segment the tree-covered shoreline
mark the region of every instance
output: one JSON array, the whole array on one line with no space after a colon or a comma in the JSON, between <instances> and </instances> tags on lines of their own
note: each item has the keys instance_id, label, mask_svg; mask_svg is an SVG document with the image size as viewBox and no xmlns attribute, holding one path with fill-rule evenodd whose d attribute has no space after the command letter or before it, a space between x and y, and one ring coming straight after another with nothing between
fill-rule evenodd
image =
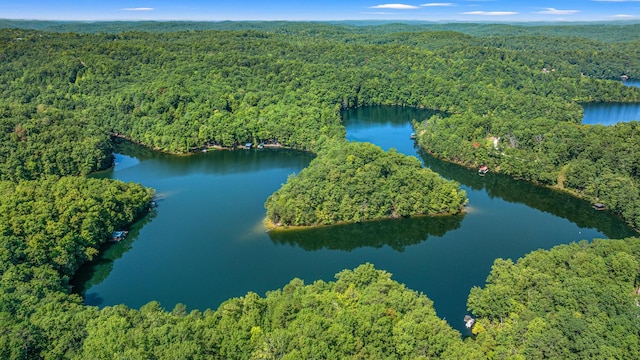
<instances>
[{"instance_id":1,"label":"tree-covered shoreline","mask_svg":"<svg viewBox=\"0 0 640 360\"><path fill-rule=\"evenodd\" d=\"M633 137L633 123L603 129L579 125L583 102L640 102L640 89L624 87L618 80L623 75L640 78L638 40L612 41L616 32L622 34L638 25L606 27L607 39L562 37L576 30L573 26L544 28L549 34L538 34L539 28L521 27L516 34L475 36L426 26L356 27L318 23L256 23L245 29L240 22L234 30L192 30L184 23L184 30L169 32L58 33L18 29L0 30L3 101L0 106L5 137L0 143L1 179L35 179L40 173L59 175L84 174L108 166L111 161L109 133L170 153L184 153L208 147L235 148L248 142L278 144L289 148L316 151L319 139L345 137L339 110L368 105L399 105L446 111L450 116L430 124L422 119L426 137L419 137L420 145L439 158L471 166L486 164L514 177L562 188L587 199L602 201L637 229L639 196L634 191L638 184L636 144L608 146L607 138ZM623 187L619 192L602 194L588 174L597 174L606 188ZM630 152L619 165L611 161L611 154ZM590 140L589 150L580 141L583 137ZM498 139L498 146L492 146L489 139ZM488 29L478 25L467 29Z\"/></svg>"},{"instance_id":2,"label":"tree-covered shoreline","mask_svg":"<svg viewBox=\"0 0 640 360\"><path fill-rule=\"evenodd\" d=\"M640 90L623 86L618 80L623 75L640 78L638 25L525 27L466 25L431 27L392 24L359 27L310 23L218 24L229 29L194 29L182 23L149 24L127 31L117 30L119 24L101 24L111 31L59 32L11 28L0 30L0 218L0 357L9 359L112 358L481 358L582 358L589 357L638 358L637 288L640 275L638 238L575 244L532 253L516 263L497 259L485 289L473 289L468 306L478 317L477 337L461 340L460 334L435 316L430 300L390 279L390 274L367 265L339 273L336 282L305 285L298 279L262 298L254 293L226 301L216 310L187 312L182 304L167 312L155 301L135 310L122 305L101 309L83 306L81 296L70 294L68 281L80 264L96 256L97 246L117 227L125 226L147 210L152 193L139 185L81 177L113 164L111 134L120 134L152 148L185 153L203 146L233 147L245 143L275 142L293 148L322 153L340 150L323 144L345 138L339 110L368 105L393 105L429 108L447 112L449 116L415 120L421 146L438 157L472 166L482 163L515 177L572 190L586 198L600 199L637 228L640 218L638 122L609 127L580 125L582 102L640 102Z\"/></svg>"},{"instance_id":3,"label":"tree-covered shoreline","mask_svg":"<svg viewBox=\"0 0 640 360\"><path fill-rule=\"evenodd\" d=\"M425 215L458 214L467 202L466 193L459 189L459 184L445 180L432 171L423 167L417 158L404 156L393 149L386 152L373 144L341 141L336 143L329 143L308 166L296 175L289 177L284 185L266 200L267 219L278 226L310 226Z\"/></svg>"},{"instance_id":4,"label":"tree-covered shoreline","mask_svg":"<svg viewBox=\"0 0 640 360\"><path fill-rule=\"evenodd\" d=\"M485 354L490 358L551 358L574 359L597 358L639 358L637 349L640 344L640 307L638 303L640 296L640 242L637 237L621 240L595 240L591 243L583 242L558 246L550 250L540 250L532 252L516 262L499 259L495 261L485 287L472 289L468 299L469 310L480 317L474 330L477 346L492 349Z\"/></svg>"}]
</instances>

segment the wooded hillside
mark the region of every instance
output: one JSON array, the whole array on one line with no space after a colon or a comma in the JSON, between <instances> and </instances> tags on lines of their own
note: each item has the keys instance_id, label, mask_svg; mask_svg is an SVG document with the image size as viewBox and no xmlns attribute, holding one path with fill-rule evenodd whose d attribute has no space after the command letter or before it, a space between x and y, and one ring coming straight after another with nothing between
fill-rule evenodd
<instances>
[{"instance_id":1,"label":"wooded hillside","mask_svg":"<svg viewBox=\"0 0 640 360\"><path fill-rule=\"evenodd\" d=\"M479 319L474 338L464 339L435 315L430 300L390 279L391 275L368 264L337 274L337 282L304 285L299 279L263 297L252 293L225 302L217 310L189 311L182 304L167 312L155 301L136 311L123 305L101 309L83 306L80 296L70 294L69 279L83 262L92 259L112 231L146 213L153 192L139 185L81 177L112 165L112 136L120 136L163 151L183 153L209 146L232 147L246 142L269 143L318 152L317 163L304 171L317 173L337 159L358 161L356 156L335 145L324 149L321 145L344 140L340 109L369 105L400 105L445 111L449 115L415 120L421 146L441 158L471 166L482 164L515 177L562 188L585 198L603 201L637 229L640 224L640 147L637 121L610 127L580 125L583 102L640 102L640 89L622 86L620 76L640 77L640 42L636 25L608 27L588 26L521 27L493 26L422 27L413 25L353 26L308 23L224 24L228 29L208 30L182 23L142 24L133 32L112 23L88 31L54 32L14 28L0 29L0 357L9 359L226 358L638 358L638 285L639 239L574 244L532 254L517 262L497 260L485 288L472 290L468 305ZM360 144L351 146L377 155L369 164L387 166L387 155L414 170L416 162ZM321 216L309 222L335 221L359 200L334 213L330 205L317 205ZM444 184L454 210L464 201L461 193ZM416 203L406 200L397 204L397 216ZM37 26L68 29L63 23Z\"/></svg>"}]
</instances>

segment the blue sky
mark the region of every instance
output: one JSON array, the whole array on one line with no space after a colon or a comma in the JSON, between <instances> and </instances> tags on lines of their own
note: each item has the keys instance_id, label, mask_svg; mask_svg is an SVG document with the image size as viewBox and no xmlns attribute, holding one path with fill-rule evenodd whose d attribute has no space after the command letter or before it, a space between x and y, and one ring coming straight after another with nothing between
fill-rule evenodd
<instances>
[{"instance_id":1,"label":"blue sky","mask_svg":"<svg viewBox=\"0 0 640 360\"><path fill-rule=\"evenodd\" d=\"M587 21L640 20L640 0L548 0L530 1L508 0L425 0L416 2L363 0L325 0L312 2L284 0L274 1L244 0L156 0L1 0L0 5L0 18L20 19L71 20L191 20L197 21L244 20L412 20L439 21L478 21L505 22L520 21Z\"/></svg>"}]
</instances>

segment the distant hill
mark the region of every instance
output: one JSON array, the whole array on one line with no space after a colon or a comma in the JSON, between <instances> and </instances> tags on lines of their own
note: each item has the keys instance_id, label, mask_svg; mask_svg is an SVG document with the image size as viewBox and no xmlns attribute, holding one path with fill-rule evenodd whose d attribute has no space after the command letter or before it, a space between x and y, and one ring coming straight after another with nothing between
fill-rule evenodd
<instances>
[{"instance_id":1,"label":"distant hill","mask_svg":"<svg viewBox=\"0 0 640 360\"><path fill-rule=\"evenodd\" d=\"M0 28L11 28L30 29L54 32L117 33L130 31L167 32L209 30L254 30L274 32L309 31L319 31L330 28L332 32L339 31L340 27L352 34L357 33L361 34L434 31L453 31L479 37L524 35L531 36L541 35L555 37L579 37L608 42L627 42L640 40L640 22L636 21L557 23L502 23L498 24L484 23L444 23L413 21L376 21L375 20L311 22L267 21L105 21L53 21L0 19Z\"/></svg>"}]
</instances>

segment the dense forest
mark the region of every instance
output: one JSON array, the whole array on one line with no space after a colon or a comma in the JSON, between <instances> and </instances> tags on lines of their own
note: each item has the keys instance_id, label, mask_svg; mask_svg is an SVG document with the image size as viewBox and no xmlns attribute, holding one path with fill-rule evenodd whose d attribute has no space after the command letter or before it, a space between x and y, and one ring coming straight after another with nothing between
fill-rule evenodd
<instances>
[{"instance_id":1,"label":"dense forest","mask_svg":"<svg viewBox=\"0 0 640 360\"><path fill-rule=\"evenodd\" d=\"M454 182L445 180L429 169L423 167L417 158L404 156L393 149L387 152L372 144L341 141L336 143L325 144L311 164L297 175L292 175L280 189L268 198L265 205L268 219L274 224L283 226L292 225L314 225L364 221L377 219L407 217L415 215L458 214L467 202L466 194Z\"/></svg>"},{"instance_id":2,"label":"dense forest","mask_svg":"<svg viewBox=\"0 0 640 360\"><path fill-rule=\"evenodd\" d=\"M0 358L258 358L638 358L640 255L638 238L574 244L531 254L516 262L497 259L486 287L471 290L468 306L478 318L473 337L461 340L460 334L436 317L430 300L392 280L389 274L368 264L339 273L335 282L304 285L299 279L262 297L254 293L224 302L217 310L187 312L182 304L167 312L155 301L137 310L122 306L99 308L83 306L81 296L71 294L69 280L81 264L92 259L113 230L124 227L148 211L153 191L136 184L85 178L86 174L112 165L113 137L121 137L167 152L184 153L208 147L232 148L249 141L314 151L319 155L305 173L328 176L327 166L356 169L392 166L396 160L413 181L437 182L430 174L415 179L416 162L392 152L384 153L367 144L352 144L352 155L340 145L345 133L339 110L366 105L400 105L445 111L448 115L415 120L419 144L438 157L470 166L485 164L498 171L544 185L555 186L585 198L603 201L637 229L640 224L640 157L636 121L609 127L580 125L583 102L640 102L640 89L622 86L620 76L640 78L640 32L637 25L596 25L560 26L280 23L39 23L2 21L0 32L0 327ZM447 210L458 209L465 197L454 187L442 182L454 199ZM350 168L347 160L357 161L362 153L372 152L376 157ZM343 220L337 211L332 219L313 219L310 223Z\"/></svg>"},{"instance_id":3,"label":"dense forest","mask_svg":"<svg viewBox=\"0 0 640 360\"><path fill-rule=\"evenodd\" d=\"M103 21L95 22L19 20L0 19L0 28L32 29L50 32L105 33L118 33L130 31L158 32L162 33L179 31L210 30L253 30L285 34L331 34L345 38L356 36L380 37L381 34L390 34L432 31L449 31L467 34L478 37L546 36L563 38L567 37L589 39L607 42L627 42L640 40L640 23L631 21L622 21L583 23L574 23L567 27L565 23L554 24L549 22L539 23L494 24L490 23L435 23L415 21L396 22L389 20L313 22L263 21L222 21L214 22L180 21Z\"/></svg>"},{"instance_id":4,"label":"dense forest","mask_svg":"<svg viewBox=\"0 0 640 360\"><path fill-rule=\"evenodd\" d=\"M539 250L529 254L516 262L499 259L494 263L485 288L473 288L468 299L468 308L481 319L472 331L477 335L475 340L480 348L487 350L486 355L491 358L538 359L548 358L561 359L639 359L640 355L637 350L640 345L640 307L638 300L640 293L640 241L636 238L623 240L596 240L590 244L585 241L557 247L549 251Z\"/></svg>"},{"instance_id":5,"label":"dense forest","mask_svg":"<svg viewBox=\"0 0 640 360\"><path fill-rule=\"evenodd\" d=\"M420 124L420 144L440 158L472 166L484 164L512 176L569 190L579 196L603 202L637 228L640 221L640 195L638 191L638 157L634 122L611 127L580 126L581 102L640 102L639 89L625 87L617 80L623 75L640 79L638 40L622 42L558 36L565 27L549 27L544 35L528 34L524 26L517 35L479 37L452 31L418 31L415 25L403 32L391 32L403 26L361 27L334 26L327 24L304 24L258 23L254 30L97 33L58 33L16 29L2 29L0 52L3 138L0 144L0 179L34 179L41 174L69 175L84 174L105 167L111 162L110 135L118 135L167 152L187 152L208 146L233 147L246 142L274 144L313 150L320 138L341 138L344 134L339 109L376 104L424 107L447 112L451 116ZM606 28L607 40L617 31L627 34L635 25ZM182 30L189 24L175 25Z\"/></svg>"},{"instance_id":6,"label":"dense forest","mask_svg":"<svg viewBox=\"0 0 640 360\"><path fill-rule=\"evenodd\" d=\"M137 184L130 184L117 181L91 179L83 177L58 177L51 175L35 180L23 180L17 183L0 180L0 359L29 358L58 358L64 355L84 337L85 330L72 331L78 322L88 319L70 319L84 311L81 299L76 295L70 295L69 279L77 270L81 264L95 257L101 244L108 240L113 231L128 225L148 211L153 192ZM78 312L69 314L72 308Z\"/></svg>"},{"instance_id":7,"label":"dense forest","mask_svg":"<svg viewBox=\"0 0 640 360\"><path fill-rule=\"evenodd\" d=\"M437 317L430 300L391 279L391 275L368 264L338 273L334 282L317 281L308 285L297 279L263 297L253 293L226 301L215 310L189 311L180 303L168 312L155 301L135 310L122 305L100 309L83 305L80 296L69 294L68 278L81 262L94 256L100 239L104 241L109 230L128 222L147 208L151 193L140 186L121 182L73 177L61 178L49 177L42 180L0 183L2 215L0 305L0 357L8 359L39 358L49 359L180 358L244 359L353 358L459 359L508 358L613 358L636 359L640 327L636 293L640 284L640 239L604 240L561 246L548 251L537 251L514 263L510 260L496 260L486 288L472 288L468 308L479 317L473 336L464 340L445 321Z\"/></svg>"}]
</instances>

